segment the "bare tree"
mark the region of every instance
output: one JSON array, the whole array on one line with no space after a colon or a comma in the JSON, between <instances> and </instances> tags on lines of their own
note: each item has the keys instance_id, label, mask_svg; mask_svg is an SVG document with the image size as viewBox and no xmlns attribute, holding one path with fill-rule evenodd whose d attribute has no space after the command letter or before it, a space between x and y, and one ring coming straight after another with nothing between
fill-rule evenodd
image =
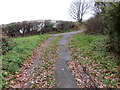
<instances>
[{"instance_id":1,"label":"bare tree","mask_svg":"<svg viewBox=\"0 0 120 90\"><path fill-rule=\"evenodd\" d=\"M89 12L89 9L91 5L91 3L87 1L87 2L84 0L76 0L76 1L72 3L70 8L69 11L71 17L79 22L82 22L83 18L84 15Z\"/></svg>"}]
</instances>

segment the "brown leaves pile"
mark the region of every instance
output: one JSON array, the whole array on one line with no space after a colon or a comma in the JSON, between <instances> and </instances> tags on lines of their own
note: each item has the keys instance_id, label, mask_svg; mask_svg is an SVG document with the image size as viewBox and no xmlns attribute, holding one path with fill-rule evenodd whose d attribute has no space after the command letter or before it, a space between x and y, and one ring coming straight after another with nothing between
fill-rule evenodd
<instances>
[{"instance_id":1,"label":"brown leaves pile","mask_svg":"<svg viewBox=\"0 0 120 90\"><path fill-rule=\"evenodd\" d=\"M105 86L100 83L101 82L96 82L96 80L89 75L89 72L87 68L81 65L80 65L79 61L69 61L68 63L69 67L72 71L73 76L74 75L77 82L79 88L102 88Z\"/></svg>"}]
</instances>

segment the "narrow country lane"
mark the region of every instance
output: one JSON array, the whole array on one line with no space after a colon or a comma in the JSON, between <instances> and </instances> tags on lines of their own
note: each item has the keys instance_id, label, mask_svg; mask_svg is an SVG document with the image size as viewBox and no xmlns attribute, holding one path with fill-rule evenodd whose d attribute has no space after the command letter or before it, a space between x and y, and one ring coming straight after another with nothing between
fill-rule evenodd
<instances>
[{"instance_id":1,"label":"narrow country lane","mask_svg":"<svg viewBox=\"0 0 120 90\"><path fill-rule=\"evenodd\" d=\"M70 38L72 34L68 35L68 34L65 35L60 39L58 43L59 43L60 50L59 50L58 54L58 58L56 62L56 68L57 66L56 75L56 87L59 88L77 88L77 84L75 79L70 70L68 67L67 62L68 61L70 60L70 55L69 50L68 52L65 46L66 44L67 46L68 40L66 40Z\"/></svg>"},{"instance_id":2,"label":"narrow country lane","mask_svg":"<svg viewBox=\"0 0 120 90\"><path fill-rule=\"evenodd\" d=\"M58 58L56 62L56 69L57 67L56 72L56 88L78 88L77 83L73 75L72 74L71 70L68 68L67 61L70 61L70 53L71 52L67 51L66 45L67 45L69 41L67 40L72 37L70 36L74 35L72 34L83 32L81 31L77 31L75 32L71 32L60 34L55 34L51 36L57 36L62 35L62 37L58 42L59 47L60 49L58 53Z\"/></svg>"},{"instance_id":3,"label":"narrow country lane","mask_svg":"<svg viewBox=\"0 0 120 90\"><path fill-rule=\"evenodd\" d=\"M14 82L13 80L9 86L13 88L54 88L52 87L59 88L78 88L77 83L74 76L72 74L71 69L69 69L67 62L70 61L70 52L66 50L68 49L66 47L69 41L70 40L67 40L71 38L73 34L83 32L81 29L81 31L77 31L65 33L57 34L52 34L49 36L54 36L45 41L33 51L33 54L30 59L29 62L25 62L23 66L20 70L21 70L21 73L16 74L15 77ZM59 47L59 50L56 49ZM55 78L54 76L55 73Z\"/></svg>"}]
</instances>

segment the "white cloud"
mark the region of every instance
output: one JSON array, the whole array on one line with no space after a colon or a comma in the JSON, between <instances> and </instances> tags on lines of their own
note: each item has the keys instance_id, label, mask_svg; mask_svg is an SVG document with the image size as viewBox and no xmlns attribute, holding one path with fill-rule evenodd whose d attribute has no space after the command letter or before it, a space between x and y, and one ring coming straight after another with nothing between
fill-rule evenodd
<instances>
[{"instance_id":1,"label":"white cloud","mask_svg":"<svg viewBox=\"0 0 120 90\"><path fill-rule=\"evenodd\" d=\"M15 22L27 20L33 20L44 19L48 19L65 20L71 20L69 15L68 14L68 9L73 0L0 0L0 13L1 11L0 18L0 24L4 24L12 22Z\"/></svg>"}]
</instances>

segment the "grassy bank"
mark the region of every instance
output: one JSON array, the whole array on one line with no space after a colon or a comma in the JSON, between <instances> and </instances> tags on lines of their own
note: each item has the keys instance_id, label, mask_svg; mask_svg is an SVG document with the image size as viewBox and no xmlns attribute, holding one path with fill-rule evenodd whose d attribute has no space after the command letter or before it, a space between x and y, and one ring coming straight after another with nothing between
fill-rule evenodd
<instances>
[{"instance_id":1,"label":"grassy bank","mask_svg":"<svg viewBox=\"0 0 120 90\"><path fill-rule=\"evenodd\" d=\"M3 76L7 78L11 77L12 74L13 76L15 72L19 70L19 69L23 64L25 60L29 60L29 58L31 55L33 50L39 46L37 45L39 45L48 38L48 35L40 35L36 36L23 37L17 38L12 38L11 42L12 40L11 44L13 44L12 50L11 50L4 55L2 57L2 64L3 68L2 66L3 72ZM4 82L4 79L3 80Z\"/></svg>"},{"instance_id":2,"label":"grassy bank","mask_svg":"<svg viewBox=\"0 0 120 90\"><path fill-rule=\"evenodd\" d=\"M74 60L78 60L80 63L81 64L89 69L89 71L90 75L91 75L97 79L95 80L99 80L97 81L102 83L107 87L117 87L116 85L118 81L118 76L119 74L117 70L117 58L113 55L110 53L106 51L105 46L105 41L107 38L107 36L101 36L103 35L99 36L87 35L81 34L78 34L74 35L72 39L71 39L69 44L69 48L71 52L72 59ZM83 58L85 59L82 59Z\"/></svg>"}]
</instances>

